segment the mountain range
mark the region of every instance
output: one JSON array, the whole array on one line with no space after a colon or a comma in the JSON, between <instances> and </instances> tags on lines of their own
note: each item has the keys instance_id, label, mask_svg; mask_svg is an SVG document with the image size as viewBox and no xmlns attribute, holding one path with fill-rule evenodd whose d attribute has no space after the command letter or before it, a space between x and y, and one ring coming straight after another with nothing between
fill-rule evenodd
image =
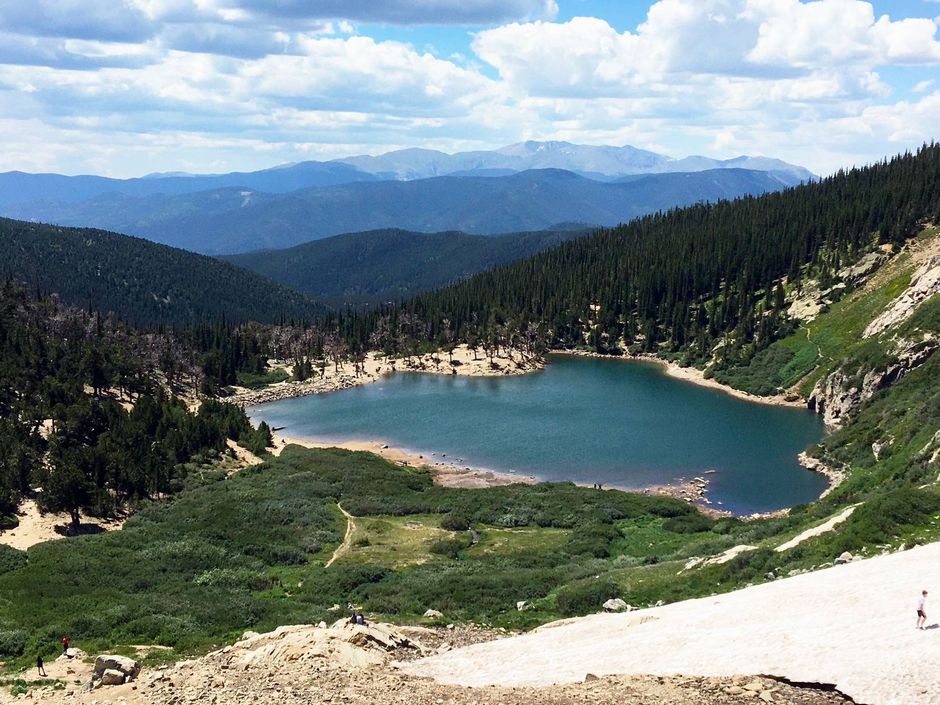
<instances>
[{"instance_id":1,"label":"mountain range","mask_svg":"<svg viewBox=\"0 0 940 705\"><path fill-rule=\"evenodd\" d=\"M17 219L114 230L204 254L233 254L255 250L283 248L338 234L394 227L419 232L459 231L484 235L545 229L559 223L581 223L606 226L629 221L639 216L684 205L778 191L801 181L789 172L726 169L681 173L629 175L605 183L559 169L538 169L498 176L444 176L410 181L376 180L308 188L279 193L244 187L233 187L181 194L153 193L144 195L108 193L77 201L46 199L2 207L3 214ZM144 181L164 182L153 178Z\"/></svg>"},{"instance_id":2,"label":"mountain range","mask_svg":"<svg viewBox=\"0 0 940 705\"><path fill-rule=\"evenodd\" d=\"M804 168L771 158L743 156L726 160L718 160L701 156L673 159L664 155L632 147L580 145L562 141L526 141L490 151L471 151L452 154L426 149L404 149L377 156L362 155L336 160L378 177L408 180L447 175L498 175L534 169L561 169L599 180L611 180L622 176L640 174L690 172L730 168L777 172L796 182L811 181L815 176Z\"/></svg>"},{"instance_id":3,"label":"mountain range","mask_svg":"<svg viewBox=\"0 0 940 705\"><path fill-rule=\"evenodd\" d=\"M138 197L157 194L178 195L230 187L274 193L284 193L300 189L376 180L409 180L447 175L464 176L502 176L521 171L550 168L561 169L599 180L610 180L633 174L687 172L726 168L736 168L787 174L787 181L808 181L815 177L808 170L776 159L743 156L726 161L697 156L675 159L629 146L618 147L578 145L566 142L540 142L528 141L489 151L474 151L451 154L427 149L403 149L376 156L362 155L328 161L307 161L255 171L197 175L179 172L126 179L119 179L90 175L67 176L53 173L30 174L18 171L0 173L0 208L37 201L79 202L103 194L121 194Z\"/></svg>"}]
</instances>

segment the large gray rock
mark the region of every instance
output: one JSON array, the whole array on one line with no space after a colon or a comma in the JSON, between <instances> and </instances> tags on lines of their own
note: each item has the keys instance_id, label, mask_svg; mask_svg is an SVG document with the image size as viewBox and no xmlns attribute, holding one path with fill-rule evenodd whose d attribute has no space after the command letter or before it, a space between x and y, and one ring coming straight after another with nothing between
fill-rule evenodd
<instances>
[{"instance_id":1,"label":"large gray rock","mask_svg":"<svg viewBox=\"0 0 940 705\"><path fill-rule=\"evenodd\" d=\"M840 556L835 559L835 565L842 565L853 561L854 557L852 553L845 551Z\"/></svg>"},{"instance_id":2,"label":"large gray rock","mask_svg":"<svg viewBox=\"0 0 940 705\"><path fill-rule=\"evenodd\" d=\"M125 681L125 674L118 670L112 669L105 669L101 675L100 680L100 685L107 686L122 685Z\"/></svg>"},{"instance_id":3,"label":"large gray rock","mask_svg":"<svg viewBox=\"0 0 940 705\"><path fill-rule=\"evenodd\" d=\"M77 659L78 660L83 660L88 656L85 652L77 648L71 647L64 652L64 653L57 657L56 661L65 661Z\"/></svg>"},{"instance_id":4,"label":"large gray rock","mask_svg":"<svg viewBox=\"0 0 940 705\"><path fill-rule=\"evenodd\" d=\"M912 276L909 287L880 315L869 324L863 333L862 337L867 338L880 333L905 321L912 317L922 303L940 292L940 255L935 255L922 265Z\"/></svg>"},{"instance_id":5,"label":"large gray rock","mask_svg":"<svg viewBox=\"0 0 940 705\"><path fill-rule=\"evenodd\" d=\"M443 618L444 615L439 611L432 609L427 609L423 616L429 619L438 619Z\"/></svg>"},{"instance_id":6,"label":"large gray rock","mask_svg":"<svg viewBox=\"0 0 940 705\"><path fill-rule=\"evenodd\" d=\"M112 670L120 673L124 676L126 680L132 680L138 676L141 668L139 663L133 659L128 657L117 655L100 655L95 659L94 676L95 679L101 679L107 670Z\"/></svg>"},{"instance_id":7,"label":"large gray rock","mask_svg":"<svg viewBox=\"0 0 940 705\"><path fill-rule=\"evenodd\" d=\"M925 363L940 347L940 338L928 331L911 338L899 340L888 351L890 361L876 369L854 368L847 369L841 368L819 380L808 399L808 407L822 415L826 426L831 429L838 429L856 413L860 407L878 392L894 384L913 370Z\"/></svg>"},{"instance_id":8,"label":"large gray rock","mask_svg":"<svg viewBox=\"0 0 940 705\"><path fill-rule=\"evenodd\" d=\"M615 612L628 611L632 609L625 601L619 598L612 598L603 603L603 609L608 612Z\"/></svg>"}]
</instances>

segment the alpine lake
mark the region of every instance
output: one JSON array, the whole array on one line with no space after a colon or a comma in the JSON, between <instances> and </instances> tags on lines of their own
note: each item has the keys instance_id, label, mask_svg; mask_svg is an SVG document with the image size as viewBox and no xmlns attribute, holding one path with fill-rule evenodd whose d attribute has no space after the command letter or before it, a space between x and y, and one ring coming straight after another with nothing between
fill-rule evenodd
<instances>
[{"instance_id":1,"label":"alpine lake","mask_svg":"<svg viewBox=\"0 0 940 705\"><path fill-rule=\"evenodd\" d=\"M263 420L289 436L321 441L381 441L424 456L426 460L535 477L544 481L564 481L629 490L680 483L701 475L709 480L708 497L714 507L742 514L765 512L815 500L828 486L825 478L800 466L796 455L822 438L824 431L820 418L807 410L756 403L669 376L661 365L647 362L552 355L544 370L520 376L480 377L403 372L386 376L373 383L336 392L288 399L252 407L248 412L255 421Z\"/></svg>"}]
</instances>

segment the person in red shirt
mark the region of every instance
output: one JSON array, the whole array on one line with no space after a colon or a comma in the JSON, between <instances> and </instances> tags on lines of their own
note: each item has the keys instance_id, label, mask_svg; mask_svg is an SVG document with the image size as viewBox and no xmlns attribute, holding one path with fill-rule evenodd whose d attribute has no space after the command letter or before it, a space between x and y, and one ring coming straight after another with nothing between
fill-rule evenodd
<instances>
[{"instance_id":1,"label":"person in red shirt","mask_svg":"<svg viewBox=\"0 0 940 705\"><path fill-rule=\"evenodd\" d=\"M67 652L70 646L70 639L67 635L62 638L63 649L63 653Z\"/></svg>"}]
</instances>

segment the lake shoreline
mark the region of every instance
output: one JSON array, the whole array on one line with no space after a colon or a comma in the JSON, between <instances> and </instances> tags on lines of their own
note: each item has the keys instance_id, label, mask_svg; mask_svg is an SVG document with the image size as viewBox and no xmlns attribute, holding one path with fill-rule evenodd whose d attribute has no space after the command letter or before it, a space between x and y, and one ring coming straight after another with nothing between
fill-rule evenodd
<instances>
[{"instance_id":1,"label":"lake shoreline","mask_svg":"<svg viewBox=\"0 0 940 705\"><path fill-rule=\"evenodd\" d=\"M761 396L742 391L705 377L704 372L694 367L684 367L672 361L662 359L650 353L641 354L608 355L591 351L573 350L551 350L550 355L559 355L628 362L644 362L653 363L663 367L667 375L674 378L704 387L720 391L745 401L774 406L782 406L794 408L807 408L805 400L787 397L783 395Z\"/></svg>"},{"instance_id":2,"label":"lake shoreline","mask_svg":"<svg viewBox=\"0 0 940 705\"><path fill-rule=\"evenodd\" d=\"M234 386L235 392L225 400L244 408L286 399L338 391L376 382L385 375L406 372L473 377L498 377L524 375L542 370L550 361L546 359L524 359L518 351L497 355L492 362L471 353L466 346L457 346L451 359L444 360L442 356L434 353L417 356L410 360L381 358L377 353L370 353L363 364L361 374L350 374L345 367L324 369L322 376L316 375L305 381L287 380L255 389ZM553 349L548 351L548 356L569 356L628 362L646 362L660 365L670 377L725 393L741 400L759 404L797 408L806 408L806 402L803 398L781 395L761 396L742 391L706 377L704 372L694 367L685 367L650 353L638 354L612 355L583 350ZM287 370L287 364L281 363L276 366Z\"/></svg>"},{"instance_id":3,"label":"lake shoreline","mask_svg":"<svg viewBox=\"0 0 940 705\"><path fill-rule=\"evenodd\" d=\"M334 440L302 437L273 432L274 443L273 454L277 457L288 445L298 445L306 448L319 449L335 448L356 452L368 452L400 466L426 470L431 474L432 480L436 485L448 488L481 489L519 484L530 485L563 481L543 479L531 474L520 474L470 466L444 461L447 455L436 452L421 453L390 445L381 440ZM685 502L712 518L736 516L743 518L762 516L757 514L736 514L728 510L716 508L707 497L709 480L703 476L697 476L690 479L681 478L674 483L660 484L636 488L602 485L598 490L670 497ZM569 481L580 487L591 487L587 482Z\"/></svg>"},{"instance_id":4,"label":"lake shoreline","mask_svg":"<svg viewBox=\"0 0 940 705\"><path fill-rule=\"evenodd\" d=\"M544 481L533 475L519 474L473 467L444 461L447 456L438 452L420 453L391 445L381 440L337 440L310 438L282 434L274 431L274 455L278 455L287 446L293 444L308 448L322 449L335 448L357 452L369 452L399 466L428 470L431 474L433 481L440 486L454 488L478 489L519 484L534 485Z\"/></svg>"},{"instance_id":5,"label":"lake shoreline","mask_svg":"<svg viewBox=\"0 0 940 705\"><path fill-rule=\"evenodd\" d=\"M324 437L301 437L276 433L276 453L286 444L293 443L315 448L340 448L353 451L370 452L398 465L427 469L436 484L446 487L469 488L499 487L517 483L530 484L553 481L527 473L518 473L469 466L460 458L451 458L439 451L416 451L394 446L385 440L365 434L361 438L349 440ZM682 477L666 483L637 487L620 487L609 485L604 487L631 493L663 495L677 498L711 515L750 518L779 515L787 509L756 513L736 512L724 508L708 496L709 477ZM412 367L369 370L358 380L347 378L343 387L332 384L337 378L328 379L327 388L305 388L271 399L253 399L245 405L253 406L282 399L319 394L376 382L382 376L402 371L438 374L458 374L462 376L489 376L522 375L542 369L551 362L550 357L528 365L528 369L513 365L481 374L470 365L460 364L461 370L444 372L440 369L446 361L446 355L432 370ZM559 350L550 352L549 356L586 357L590 358L653 363L661 366L667 375L676 379L724 392L739 399L774 406L805 408L803 404L779 397L763 398L735 390L705 378L700 371L648 355L613 356L586 351ZM815 463L804 462L805 453L798 458L803 468L825 478L828 486L813 501L825 497L837 486L842 478ZM589 488L591 483L574 481L578 485ZM477 367L489 364L484 360L477 360ZM470 355L469 351L462 350L463 355Z\"/></svg>"},{"instance_id":6,"label":"lake shoreline","mask_svg":"<svg viewBox=\"0 0 940 705\"><path fill-rule=\"evenodd\" d=\"M456 346L451 356L445 353L431 353L404 358L386 358L374 352L368 353L358 373L348 371L349 362L339 366L328 365L304 381L289 380L267 385L256 389L234 386L234 393L223 399L243 408L294 398L334 392L374 383L385 376L397 373L420 373L449 376L480 377L499 377L523 375L543 369L546 361L537 359L527 359L517 350L502 350L491 359L471 352L466 345ZM272 369L281 369L290 374L290 364L283 362L273 364Z\"/></svg>"}]
</instances>

